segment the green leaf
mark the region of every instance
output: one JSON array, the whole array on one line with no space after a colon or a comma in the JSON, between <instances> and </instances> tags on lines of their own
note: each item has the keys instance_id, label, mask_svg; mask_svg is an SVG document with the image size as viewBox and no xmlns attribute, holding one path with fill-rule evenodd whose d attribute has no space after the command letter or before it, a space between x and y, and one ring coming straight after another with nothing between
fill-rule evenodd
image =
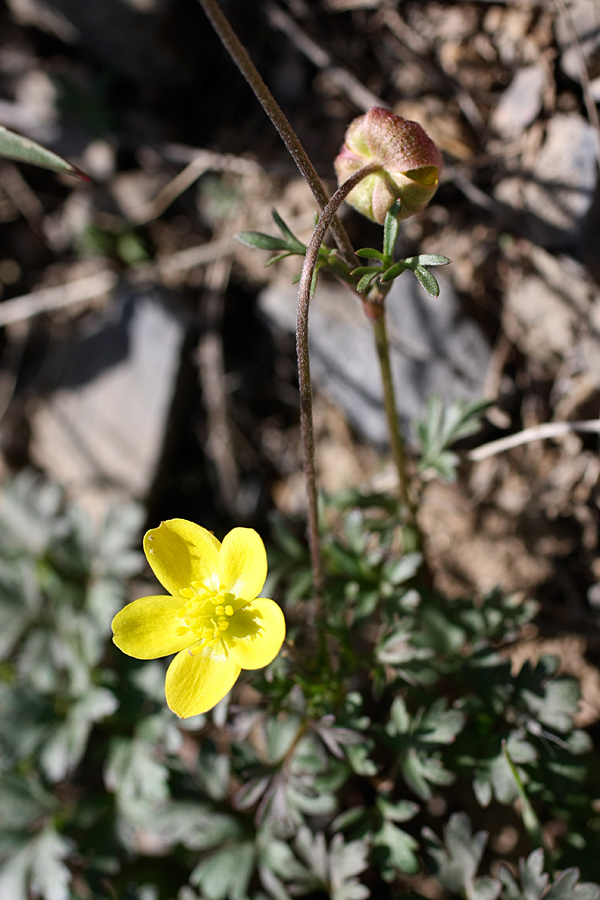
<instances>
[{"instance_id":1,"label":"green leaf","mask_svg":"<svg viewBox=\"0 0 600 900\"><path fill-rule=\"evenodd\" d=\"M351 271L353 276L357 275L372 274L376 275L381 274L381 267L373 266L361 266L363 267L358 267Z\"/></svg>"},{"instance_id":2,"label":"green leaf","mask_svg":"<svg viewBox=\"0 0 600 900\"><path fill-rule=\"evenodd\" d=\"M294 249L299 253L304 254L307 248L293 233L278 213L276 209L272 209L272 216L274 220L284 237L287 241L287 245L290 250Z\"/></svg>"},{"instance_id":3,"label":"green leaf","mask_svg":"<svg viewBox=\"0 0 600 900\"><path fill-rule=\"evenodd\" d=\"M62 781L79 762L84 753L93 724L114 712L119 704L113 693L105 688L92 686L70 706L68 713L63 722L47 740L40 755L40 762L49 779L53 782Z\"/></svg>"},{"instance_id":4,"label":"green leaf","mask_svg":"<svg viewBox=\"0 0 600 900\"><path fill-rule=\"evenodd\" d=\"M398 198L391 206L386 216L384 224L383 253L386 258L392 259L399 229L399 217L401 210L401 202Z\"/></svg>"},{"instance_id":5,"label":"green leaf","mask_svg":"<svg viewBox=\"0 0 600 900\"><path fill-rule=\"evenodd\" d=\"M268 259L265 264L265 267L269 267L283 260L288 258L293 255L297 255L292 253L286 252L287 253L282 253ZM296 282L300 280L300 274L295 278Z\"/></svg>"},{"instance_id":6,"label":"green leaf","mask_svg":"<svg viewBox=\"0 0 600 900\"><path fill-rule=\"evenodd\" d=\"M0 866L0 897L16 900L28 900L33 895L42 897L46 900L69 900L70 896L69 885L71 881L71 872L65 861L73 849L72 842L58 834L52 826L48 826L13 854L9 860Z\"/></svg>"},{"instance_id":7,"label":"green leaf","mask_svg":"<svg viewBox=\"0 0 600 900\"><path fill-rule=\"evenodd\" d=\"M455 779L454 774L446 770L443 765L441 759L435 756L427 757L417 751L414 747L410 747L401 764L402 774L407 784L420 799L427 801L431 799L432 795L431 785L446 786L453 783Z\"/></svg>"},{"instance_id":8,"label":"green leaf","mask_svg":"<svg viewBox=\"0 0 600 900\"><path fill-rule=\"evenodd\" d=\"M497 736L494 740L487 739L486 759L481 751L477 756L477 760L473 761L468 765L475 765L475 775L473 783L474 790L480 803L483 807L488 806L494 796L498 802L507 805L512 804L518 795L517 785L512 771L502 747L501 740ZM511 758L516 766L534 762L538 755L530 742L524 739L521 731L511 731L507 740L507 747ZM518 769L519 777L524 777L524 770Z\"/></svg>"},{"instance_id":9,"label":"green leaf","mask_svg":"<svg viewBox=\"0 0 600 900\"><path fill-rule=\"evenodd\" d=\"M248 900L248 888L256 860L256 850L253 842L246 841L229 846L209 855L194 869L189 882L201 889L203 897L207 900Z\"/></svg>"},{"instance_id":10,"label":"green leaf","mask_svg":"<svg viewBox=\"0 0 600 900\"><path fill-rule=\"evenodd\" d=\"M72 175L84 181L90 181L89 177L76 166L32 140L14 132L4 126L0 126L0 155L17 161L31 164L60 173Z\"/></svg>"},{"instance_id":11,"label":"green leaf","mask_svg":"<svg viewBox=\"0 0 600 900\"><path fill-rule=\"evenodd\" d=\"M407 268L405 261L400 261L386 269L381 278L382 283L386 283L394 279L404 272Z\"/></svg>"},{"instance_id":12,"label":"green leaf","mask_svg":"<svg viewBox=\"0 0 600 900\"><path fill-rule=\"evenodd\" d=\"M413 270L416 277L421 285L429 295L435 298L439 297L440 290L439 285L435 277L426 269L422 266L418 265Z\"/></svg>"},{"instance_id":13,"label":"green leaf","mask_svg":"<svg viewBox=\"0 0 600 900\"><path fill-rule=\"evenodd\" d=\"M549 877L544 871L544 852L541 848L531 853L528 859L519 859L519 871L520 885L506 866L501 865L499 871L499 879L503 886L502 900L541 900L545 892Z\"/></svg>"},{"instance_id":14,"label":"green leaf","mask_svg":"<svg viewBox=\"0 0 600 900\"><path fill-rule=\"evenodd\" d=\"M330 845L329 864L330 876L329 883L331 900L361 900L370 896L370 890L364 885L360 884L356 877L366 870L368 865L368 844L366 840L350 842L346 844L341 834L335 834Z\"/></svg>"},{"instance_id":15,"label":"green leaf","mask_svg":"<svg viewBox=\"0 0 600 900\"><path fill-rule=\"evenodd\" d=\"M600 885L589 883L579 883L580 874L578 869L572 868L566 870L556 877L549 891L544 900L598 900L600 897Z\"/></svg>"},{"instance_id":16,"label":"green leaf","mask_svg":"<svg viewBox=\"0 0 600 900\"><path fill-rule=\"evenodd\" d=\"M4 835L10 832L27 834L34 830L35 824L56 813L58 805L56 798L45 790L36 774L32 773L25 775L19 772L12 772L6 771L0 777L0 830Z\"/></svg>"},{"instance_id":17,"label":"green leaf","mask_svg":"<svg viewBox=\"0 0 600 900\"><path fill-rule=\"evenodd\" d=\"M415 875L421 870L420 862L416 852L419 848L418 842L410 835L398 828L389 821L384 821L381 827L374 835L373 845L375 849L374 856L374 862L380 870L384 881L392 882L400 871L406 875Z\"/></svg>"},{"instance_id":18,"label":"green leaf","mask_svg":"<svg viewBox=\"0 0 600 900\"><path fill-rule=\"evenodd\" d=\"M212 799L218 801L223 800L228 792L230 782L231 760L229 753L218 752L213 741L205 737L200 744L196 766L196 778L202 790Z\"/></svg>"},{"instance_id":19,"label":"green leaf","mask_svg":"<svg viewBox=\"0 0 600 900\"><path fill-rule=\"evenodd\" d=\"M556 667L556 657L545 656L541 658L532 673L528 662L524 665L517 679L520 696L530 711L533 719L553 730L566 734L573 729L573 717L577 713L581 692L576 680L567 676L553 678Z\"/></svg>"},{"instance_id":20,"label":"green leaf","mask_svg":"<svg viewBox=\"0 0 600 900\"><path fill-rule=\"evenodd\" d=\"M355 255L361 258L372 259L376 259L382 262L385 260L385 256L379 251L373 248L363 248L355 251Z\"/></svg>"},{"instance_id":21,"label":"green leaf","mask_svg":"<svg viewBox=\"0 0 600 900\"><path fill-rule=\"evenodd\" d=\"M115 738L111 743L104 777L107 788L116 794L120 804L130 817L135 821L147 821L150 812L157 803L165 802L169 799L168 776L167 768L158 757L158 748L147 741L137 738L130 740L123 738Z\"/></svg>"},{"instance_id":22,"label":"green leaf","mask_svg":"<svg viewBox=\"0 0 600 900\"><path fill-rule=\"evenodd\" d=\"M470 900L495 900L500 893L501 885L497 880L485 877L477 878L476 874L482 858L488 835L482 831L473 834L469 817L463 813L455 813L450 818L444 829L444 844L429 828L423 829L423 835L430 842L429 853L433 861L436 875L443 887L452 894Z\"/></svg>"},{"instance_id":23,"label":"green leaf","mask_svg":"<svg viewBox=\"0 0 600 900\"><path fill-rule=\"evenodd\" d=\"M363 293L367 291L374 279L378 277L378 273L373 274L364 274L357 284L356 289L359 293Z\"/></svg>"},{"instance_id":24,"label":"green leaf","mask_svg":"<svg viewBox=\"0 0 600 900\"><path fill-rule=\"evenodd\" d=\"M506 866L502 865L499 871L499 878L503 887L502 900L551 900L600 900L600 885L579 882L580 872L575 868L568 869L556 876L548 892L549 875L544 871L544 850L538 849L531 853L527 860L519 860L519 879L517 880Z\"/></svg>"},{"instance_id":25,"label":"green leaf","mask_svg":"<svg viewBox=\"0 0 600 900\"><path fill-rule=\"evenodd\" d=\"M361 900L369 896L369 890L355 878L367 868L368 844L366 840L346 842L341 834L334 835L329 850L322 833L312 834L308 828L300 828L295 844L298 854L314 877L314 886L325 888L332 900Z\"/></svg>"},{"instance_id":26,"label":"green leaf","mask_svg":"<svg viewBox=\"0 0 600 900\"><path fill-rule=\"evenodd\" d=\"M252 248L270 250L276 251L277 250L289 251L288 241L281 238L258 232L249 231L245 231L236 234L234 238L244 245Z\"/></svg>"},{"instance_id":27,"label":"green leaf","mask_svg":"<svg viewBox=\"0 0 600 900\"><path fill-rule=\"evenodd\" d=\"M451 481L455 480L458 457L446 449L453 443L476 432L480 427L482 413L490 406L489 401L481 400L470 402L458 399L447 406L440 396L432 396L427 400L425 421L417 424L417 432L421 445L421 459L419 463L419 471L435 470L442 477Z\"/></svg>"},{"instance_id":28,"label":"green leaf","mask_svg":"<svg viewBox=\"0 0 600 900\"><path fill-rule=\"evenodd\" d=\"M404 260L412 266L430 266L447 265L453 261L449 258L441 255L433 254L421 254L414 257L407 258Z\"/></svg>"}]
</instances>

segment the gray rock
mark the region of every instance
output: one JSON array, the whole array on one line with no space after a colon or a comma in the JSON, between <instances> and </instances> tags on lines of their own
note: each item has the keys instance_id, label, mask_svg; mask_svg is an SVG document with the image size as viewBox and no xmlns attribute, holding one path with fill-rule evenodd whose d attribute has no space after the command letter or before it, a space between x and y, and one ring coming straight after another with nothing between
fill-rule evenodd
<instances>
[{"instance_id":1,"label":"gray rock","mask_svg":"<svg viewBox=\"0 0 600 900\"><path fill-rule=\"evenodd\" d=\"M534 360L550 371L557 372L566 359L573 370L584 365L592 381L600 386L600 293L590 280L583 266L567 256L552 254L527 242L519 242L513 249L503 308L503 327L506 334L530 360Z\"/></svg>"},{"instance_id":2,"label":"gray rock","mask_svg":"<svg viewBox=\"0 0 600 900\"><path fill-rule=\"evenodd\" d=\"M600 76L600 3L596 0L572 0L567 11L563 10L556 20L556 38L560 51L560 64L564 72L575 81L581 82L581 72L582 60L589 78Z\"/></svg>"},{"instance_id":3,"label":"gray rock","mask_svg":"<svg viewBox=\"0 0 600 900\"><path fill-rule=\"evenodd\" d=\"M398 411L406 432L413 433L409 425L424 418L424 408L427 398L434 394L449 400L460 398L471 400L482 397L490 349L479 328L461 313L459 302L448 281L440 275L441 296L435 300L425 293L411 273L404 273L394 284L387 299L387 319ZM387 444L387 429L384 412L378 361L371 327L358 300L345 288L336 284L320 284L311 306L309 330L313 379L339 407L355 430L374 445L382 447ZM294 331L297 289L290 285L274 284L264 289L259 298L260 307L270 320L283 329Z\"/></svg>"},{"instance_id":4,"label":"gray rock","mask_svg":"<svg viewBox=\"0 0 600 900\"><path fill-rule=\"evenodd\" d=\"M498 186L495 193L497 199L525 212L526 218L521 221L521 233L526 231L529 238L546 247L557 247L576 242L581 234L585 221L594 201L597 177L596 143L593 127L577 114L557 114L549 121L545 140L534 164L528 171L507 177Z\"/></svg>"},{"instance_id":5,"label":"gray rock","mask_svg":"<svg viewBox=\"0 0 600 900\"><path fill-rule=\"evenodd\" d=\"M86 328L65 345L53 345L45 359L33 389L48 395L39 400L31 422L32 435L31 454L33 462L78 494L116 490L140 500L145 497L156 476L174 396L186 328L185 315L173 313L172 305L155 289L136 292L128 286L121 289L110 315L98 315L86 320Z\"/></svg>"},{"instance_id":6,"label":"gray rock","mask_svg":"<svg viewBox=\"0 0 600 900\"><path fill-rule=\"evenodd\" d=\"M492 113L491 124L494 130L501 136L507 138L513 138L519 136L537 117L542 107L546 81L547 69L544 64L534 64L520 69L510 84L504 91Z\"/></svg>"}]
</instances>

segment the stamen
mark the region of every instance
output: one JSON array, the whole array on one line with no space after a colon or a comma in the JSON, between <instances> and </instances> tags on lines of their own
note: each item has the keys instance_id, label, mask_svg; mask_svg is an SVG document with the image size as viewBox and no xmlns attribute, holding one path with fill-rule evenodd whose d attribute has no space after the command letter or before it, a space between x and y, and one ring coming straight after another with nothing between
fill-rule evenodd
<instances>
[{"instance_id":1,"label":"stamen","mask_svg":"<svg viewBox=\"0 0 600 900\"><path fill-rule=\"evenodd\" d=\"M181 589L179 593L188 602L176 613L181 623L176 630L178 637L189 633L191 638L195 639L197 648L219 648L228 657L228 640L225 635L229 628L236 613L247 605L245 601L237 599L231 592L220 592L199 581L192 581L190 587Z\"/></svg>"}]
</instances>

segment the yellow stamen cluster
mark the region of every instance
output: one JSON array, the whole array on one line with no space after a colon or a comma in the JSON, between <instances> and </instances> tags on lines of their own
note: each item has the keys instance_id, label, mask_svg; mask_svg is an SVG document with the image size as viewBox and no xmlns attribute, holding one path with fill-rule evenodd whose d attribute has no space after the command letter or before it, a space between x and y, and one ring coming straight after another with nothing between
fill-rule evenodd
<instances>
[{"instance_id":1,"label":"yellow stamen cluster","mask_svg":"<svg viewBox=\"0 0 600 900\"><path fill-rule=\"evenodd\" d=\"M245 602L237 600L231 593L223 593L207 587L201 582L193 581L190 588L183 588L179 592L187 601L177 614L183 623L177 629L177 634L182 635L190 631L203 646L208 646L220 642L226 652L224 638L235 612L247 605Z\"/></svg>"}]
</instances>

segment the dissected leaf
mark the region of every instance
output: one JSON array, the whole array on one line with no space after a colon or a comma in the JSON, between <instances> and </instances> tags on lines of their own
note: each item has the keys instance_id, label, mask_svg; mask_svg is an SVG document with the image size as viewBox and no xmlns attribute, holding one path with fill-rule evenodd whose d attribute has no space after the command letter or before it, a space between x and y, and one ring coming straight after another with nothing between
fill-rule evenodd
<instances>
[{"instance_id":1,"label":"dissected leaf","mask_svg":"<svg viewBox=\"0 0 600 900\"><path fill-rule=\"evenodd\" d=\"M72 842L57 833L53 826L48 826L12 854L8 860L0 865L0 897L12 900L28 900L33 896L38 896L46 900L70 900L69 885L71 881L71 872L65 861L73 849Z\"/></svg>"},{"instance_id":2,"label":"dissected leaf","mask_svg":"<svg viewBox=\"0 0 600 900\"><path fill-rule=\"evenodd\" d=\"M489 835L482 831L473 834L470 821L465 813L457 813L452 815L444 829L444 844L439 840L430 829L424 829L424 834L430 842L429 852L435 866L436 876L444 888L454 895L471 900L495 900L499 895L502 886L496 879L476 876Z\"/></svg>"},{"instance_id":3,"label":"dissected leaf","mask_svg":"<svg viewBox=\"0 0 600 900\"><path fill-rule=\"evenodd\" d=\"M256 851L254 843L249 841L235 843L208 855L194 870L189 881L200 888L203 896L207 900L248 900L248 887L255 863Z\"/></svg>"},{"instance_id":4,"label":"dissected leaf","mask_svg":"<svg viewBox=\"0 0 600 900\"><path fill-rule=\"evenodd\" d=\"M580 872L575 868L568 869L557 875L548 890L549 875L544 871L544 853L542 849L537 849L525 860L521 859L519 863L519 880L515 878L508 868L504 866L500 866L499 877L503 887L502 900L600 900L600 885L579 882Z\"/></svg>"}]
</instances>

